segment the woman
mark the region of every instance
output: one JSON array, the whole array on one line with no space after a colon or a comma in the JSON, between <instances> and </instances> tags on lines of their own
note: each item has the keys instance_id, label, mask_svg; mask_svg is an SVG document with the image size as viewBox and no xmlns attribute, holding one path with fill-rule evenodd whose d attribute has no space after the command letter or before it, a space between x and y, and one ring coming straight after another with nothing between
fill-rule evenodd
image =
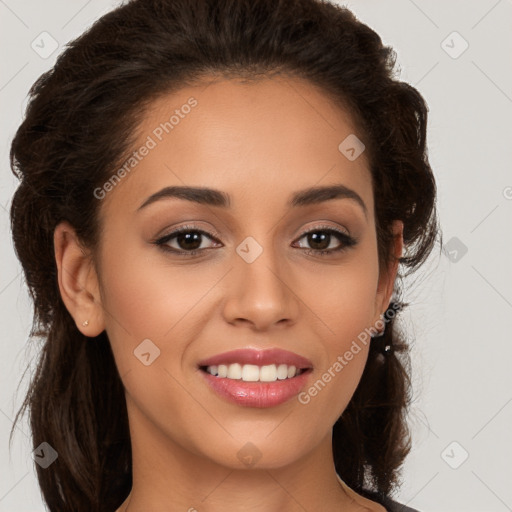
<instances>
[{"instance_id":1,"label":"woman","mask_svg":"<svg viewBox=\"0 0 512 512\"><path fill-rule=\"evenodd\" d=\"M11 207L13 238L35 305L34 332L45 339L41 360L20 413L29 407L35 448L56 454L51 464L36 466L44 498L51 511L179 511L409 510L390 499L399 482L399 470L410 446L405 416L409 398L407 345L394 322L403 304L398 278L417 269L430 252L438 232L435 207L435 184L426 151L427 106L417 90L393 78L394 52L345 8L316 0L132 0L103 17L64 51L53 68L34 84L26 116L14 139L11 154L13 170L21 181Z\"/></svg>"}]
</instances>

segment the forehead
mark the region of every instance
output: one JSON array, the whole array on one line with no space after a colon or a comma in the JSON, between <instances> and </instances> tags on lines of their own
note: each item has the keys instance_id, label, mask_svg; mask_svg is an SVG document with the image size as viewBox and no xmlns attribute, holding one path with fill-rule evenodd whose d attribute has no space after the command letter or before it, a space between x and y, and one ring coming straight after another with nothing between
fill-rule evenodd
<instances>
[{"instance_id":1,"label":"forehead","mask_svg":"<svg viewBox=\"0 0 512 512\"><path fill-rule=\"evenodd\" d=\"M371 209L373 202L368 164L364 151L356 160L350 160L340 149L340 144L352 137L363 138L350 115L319 89L308 82L294 78L279 77L255 82L243 82L238 79L227 79L206 81L160 97L148 107L137 129L137 137L133 149L137 154L126 168L123 179L107 197L107 203L121 201L137 209L143 199L161 188L173 185L203 186L226 191L232 198L232 208L257 200L277 198L284 203L295 189L340 183L357 190Z\"/></svg>"}]
</instances>

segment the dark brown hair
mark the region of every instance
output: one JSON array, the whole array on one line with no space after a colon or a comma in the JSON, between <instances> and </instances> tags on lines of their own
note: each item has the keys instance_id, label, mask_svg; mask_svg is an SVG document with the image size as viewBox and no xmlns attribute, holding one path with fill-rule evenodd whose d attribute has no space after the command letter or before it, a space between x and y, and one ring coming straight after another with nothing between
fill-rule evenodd
<instances>
[{"instance_id":1,"label":"dark brown hair","mask_svg":"<svg viewBox=\"0 0 512 512\"><path fill-rule=\"evenodd\" d=\"M379 263L384 264L392 258L390 225L395 218L403 221L406 253L400 260L400 277L412 272L429 256L438 233L435 205L436 187L427 156L426 141L427 105L417 90L395 78L395 52L382 44L380 37L345 8L320 0L133 0L103 16L81 36L70 43L51 70L41 76L32 87L26 115L11 145L11 166L20 182L13 199L11 213L13 240L34 304L33 334L42 338L43 344L37 368L15 423L28 406L34 447L46 440L58 453L58 459L46 470L36 465L39 483L50 511L112 511L122 503L131 489L131 448L123 387L105 331L92 341L81 334L60 297L52 235L59 221L69 221L86 247L97 249L100 234L98 215L99 203L92 191L105 182L125 159L146 106L159 96L212 76L258 79L276 74L303 78L349 110L365 144L373 182ZM393 318L388 321L384 336L373 340L364 373L351 402L333 428L333 450L337 472L348 485L365 496L382 500L397 487L400 467L411 446L405 416L410 399L408 347ZM401 289L396 288L395 299L400 306ZM383 356L381 348L388 345L394 348Z\"/></svg>"}]
</instances>

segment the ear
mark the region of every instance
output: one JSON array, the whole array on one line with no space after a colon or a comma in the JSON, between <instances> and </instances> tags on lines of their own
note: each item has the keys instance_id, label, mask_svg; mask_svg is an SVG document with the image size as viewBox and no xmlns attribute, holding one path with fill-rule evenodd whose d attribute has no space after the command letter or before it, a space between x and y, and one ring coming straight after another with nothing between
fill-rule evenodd
<instances>
[{"instance_id":1,"label":"ear","mask_svg":"<svg viewBox=\"0 0 512 512\"><path fill-rule=\"evenodd\" d=\"M403 222L399 220L395 220L392 225L393 239L393 254L387 267L382 269L379 274L379 280L376 297L375 306L375 312L374 325L380 317L388 308L393 292L395 279L397 274L399 260L402 255L403 247Z\"/></svg>"},{"instance_id":2,"label":"ear","mask_svg":"<svg viewBox=\"0 0 512 512\"><path fill-rule=\"evenodd\" d=\"M74 319L78 329L85 335L91 337L97 336L105 329L105 325L97 275L93 262L91 254L82 247L74 229L68 222L63 221L57 225L54 231L54 249L58 275L58 283L61 296L66 308Z\"/></svg>"}]
</instances>

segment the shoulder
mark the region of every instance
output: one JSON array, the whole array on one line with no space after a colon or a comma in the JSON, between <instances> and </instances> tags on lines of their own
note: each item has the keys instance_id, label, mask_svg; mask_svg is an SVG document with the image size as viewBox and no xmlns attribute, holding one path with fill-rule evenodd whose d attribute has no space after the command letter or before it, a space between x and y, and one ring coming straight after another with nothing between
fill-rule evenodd
<instances>
[{"instance_id":1,"label":"shoulder","mask_svg":"<svg viewBox=\"0 0 512 512\"><path fill-rule=\"evenodd\" d=\"M419 512L418 510L407 506L397 502L389 498L379 498L376 494L373 499L384 506L387 512Z\"/></svg>"},{"instance_id":2,"label":"shoulder","mask_svg":"<svg viewBox=\"0 0 512 512\"><path fill-rule=\"evenodd\" d=\"M373 512L389 512L383 505L380 500L376 499L375 500L375 496L364 496L358 493L351 488L337 475L338 480L345 491L355 502L364 507L365 510Z\"/></svg>"}]
</instances>

